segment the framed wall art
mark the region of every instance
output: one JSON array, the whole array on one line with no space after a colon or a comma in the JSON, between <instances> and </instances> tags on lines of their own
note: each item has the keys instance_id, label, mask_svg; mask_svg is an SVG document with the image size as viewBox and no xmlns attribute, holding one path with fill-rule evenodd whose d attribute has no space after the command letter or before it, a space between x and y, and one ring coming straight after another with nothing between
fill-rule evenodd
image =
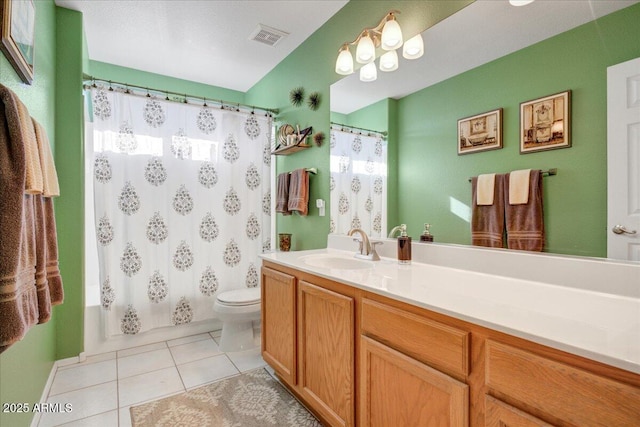
<instances>
[{"instance_id":1,"label":"framed wall art","mask_svg":"<svg viewBox=\"0 0 640 427\"><path fill-rule=\"evenodd\" d=\"M502 108L468 117L458 120L458 155L502 148Z\"/></svg>"},{"instance_id":2,"label":"framed wall art","mask_svg":"<svg viewBox=\"0 0 640 427\"><path fill-rule=\"evenodd\" d=\"M35 33L35 5L33 0L0 0L0 48L23 81L28 84L32 84L34 73L34 69L35 45L34 41Z\"/></svg>"},{"instance_id":3,"label":"framed wall art","mask_svg":"<svg viewBox=\"0 0 640 427\"><path fill-rule=\"evenodd\" d=\"M570 107L571 99L571 90L524 102L520 104L520 154L554 149L571 147L571 111Z\"/></svg>"}]
</instances>

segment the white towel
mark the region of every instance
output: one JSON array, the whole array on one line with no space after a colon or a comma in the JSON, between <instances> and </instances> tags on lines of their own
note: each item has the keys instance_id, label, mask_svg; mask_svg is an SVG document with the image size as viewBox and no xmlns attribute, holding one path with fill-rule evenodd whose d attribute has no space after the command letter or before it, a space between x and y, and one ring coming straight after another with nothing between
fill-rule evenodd
<instances>
[{"instance_id":1,"label":"white towel","mask_svg":"<svg viewBox=\"0 0 640 427\"><path fill-rule=\"evenodd\" d=\"M482 174L478 176L477 184L476 205L493 205L494 201L495 175L495 173L491 174Z\"/></svg>"},{"instance_id":2,"label":"white towel","mask_svg":"<svg viewBox=\"0 0 640 427\"><path fill-rule=\"evenodd\" d=\"M509 177L509 204L512 205L527 204L529 200L530 173L531 169L512 171Z\"/></svg>"},{"instance_id":3,"label":"white towel","mask_svg":"<svg viewBox=\"0 0 640 427\"><path fill-rule=\"evenodd\" d=\"M36 137L41 169L42 167L43 185L43 193L45 197L55 197L60 195L59 184L56 170L50 146L48 137L44 128L34 119L32 119Z\"/></svg>"}]
</instances>

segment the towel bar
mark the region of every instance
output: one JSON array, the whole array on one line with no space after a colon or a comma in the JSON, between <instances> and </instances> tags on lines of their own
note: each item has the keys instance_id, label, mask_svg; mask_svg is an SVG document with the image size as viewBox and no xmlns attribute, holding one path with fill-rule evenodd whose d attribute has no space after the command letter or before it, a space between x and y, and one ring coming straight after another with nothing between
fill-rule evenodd
<instances>
[{"instance_id":1,"label":"towel bar","mask_svg":"<svg viewBox=\"0 0 640 427\"><path fill-rule=\"evenodd\" d=\"M557 175L558 168L550 168L549 170L543 171L542 170L542 175L545 176L552 176ZM473 178L469 178L468 181L471 182Z\"/></svg>"},{"instance_id":2,"label":"towel bar","mask_svg":"<svg viewBox=\"0 0 640 427\"><path fill-rule=\"evenodd\" d=\"M306 171L312 174L317 174L317 168L305 168L305 172ZM289 172L290 175L293 172Z\"/></svg>"}]
</instances>

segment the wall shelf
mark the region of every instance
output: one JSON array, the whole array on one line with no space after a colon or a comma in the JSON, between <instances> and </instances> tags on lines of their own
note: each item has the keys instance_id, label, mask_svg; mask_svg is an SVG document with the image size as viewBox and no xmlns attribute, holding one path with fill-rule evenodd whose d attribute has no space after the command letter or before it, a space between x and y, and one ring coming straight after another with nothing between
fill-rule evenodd
<instances>
[{"instance_id":1,"label":"wall shelf","mask_svg":"<svg viewBox=\"0 0 640 427\"><path fill-rule=\"evenodd\" d=\"M290 145L282 145L270 153L273 155L288 155L311 147L313 146L305 142L309 136L312 132L312 126L307 128L300 131L299 129L297 134L293 133L289 134L289 135L294 134L298 136L298 140L296 144ZM280 140L281 144L284 143L285 139L287 135L281 135ZM291 128L291 132L293 132L293 127L289 125L285 125Z\"/></svg>"},{"instance_id":2,"label":"wall shelf","mask_svg":"<svg viewBox=\"0 0 640 427\"><path fill-rule=\"evenodd\" d=\"M300 142L299 144L288 146L283 146L273 151L271 154L276 155L287 155L312 147L312 145Z\"/></svg>"}]
</instances>

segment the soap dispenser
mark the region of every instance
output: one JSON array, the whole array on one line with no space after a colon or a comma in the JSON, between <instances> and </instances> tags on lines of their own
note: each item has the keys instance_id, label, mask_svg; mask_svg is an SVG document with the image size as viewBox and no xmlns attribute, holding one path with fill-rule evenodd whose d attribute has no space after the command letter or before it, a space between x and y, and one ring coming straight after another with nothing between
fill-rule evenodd
<instances>
[{"instance_id":1,"label":"soap dispenser","mask_svg":"<svg viewBox=\"0 0 640 427\"><path fill-rule=\"evenodd\" d=\"M424 230L420 237L420 242L424 242L428 243L434 241L434 237L433 236L430 232L430 224L425 222L424 226Z\"/></svg>"},{"instance_id":2,"label":"soap dispenser","mask_svg":"<svg viewBox=\"0 0 640 427\"><path fill-rule=\"evenodd\" d=\"M398 245L397 250L398 264L411 264L411 238L407 234L406 228L406 224L402 224L394 228L390 233L389 237L393 237L396 231L400 230L400 235L397 239L397 243Z\"/></svg>"}]
</instances>

